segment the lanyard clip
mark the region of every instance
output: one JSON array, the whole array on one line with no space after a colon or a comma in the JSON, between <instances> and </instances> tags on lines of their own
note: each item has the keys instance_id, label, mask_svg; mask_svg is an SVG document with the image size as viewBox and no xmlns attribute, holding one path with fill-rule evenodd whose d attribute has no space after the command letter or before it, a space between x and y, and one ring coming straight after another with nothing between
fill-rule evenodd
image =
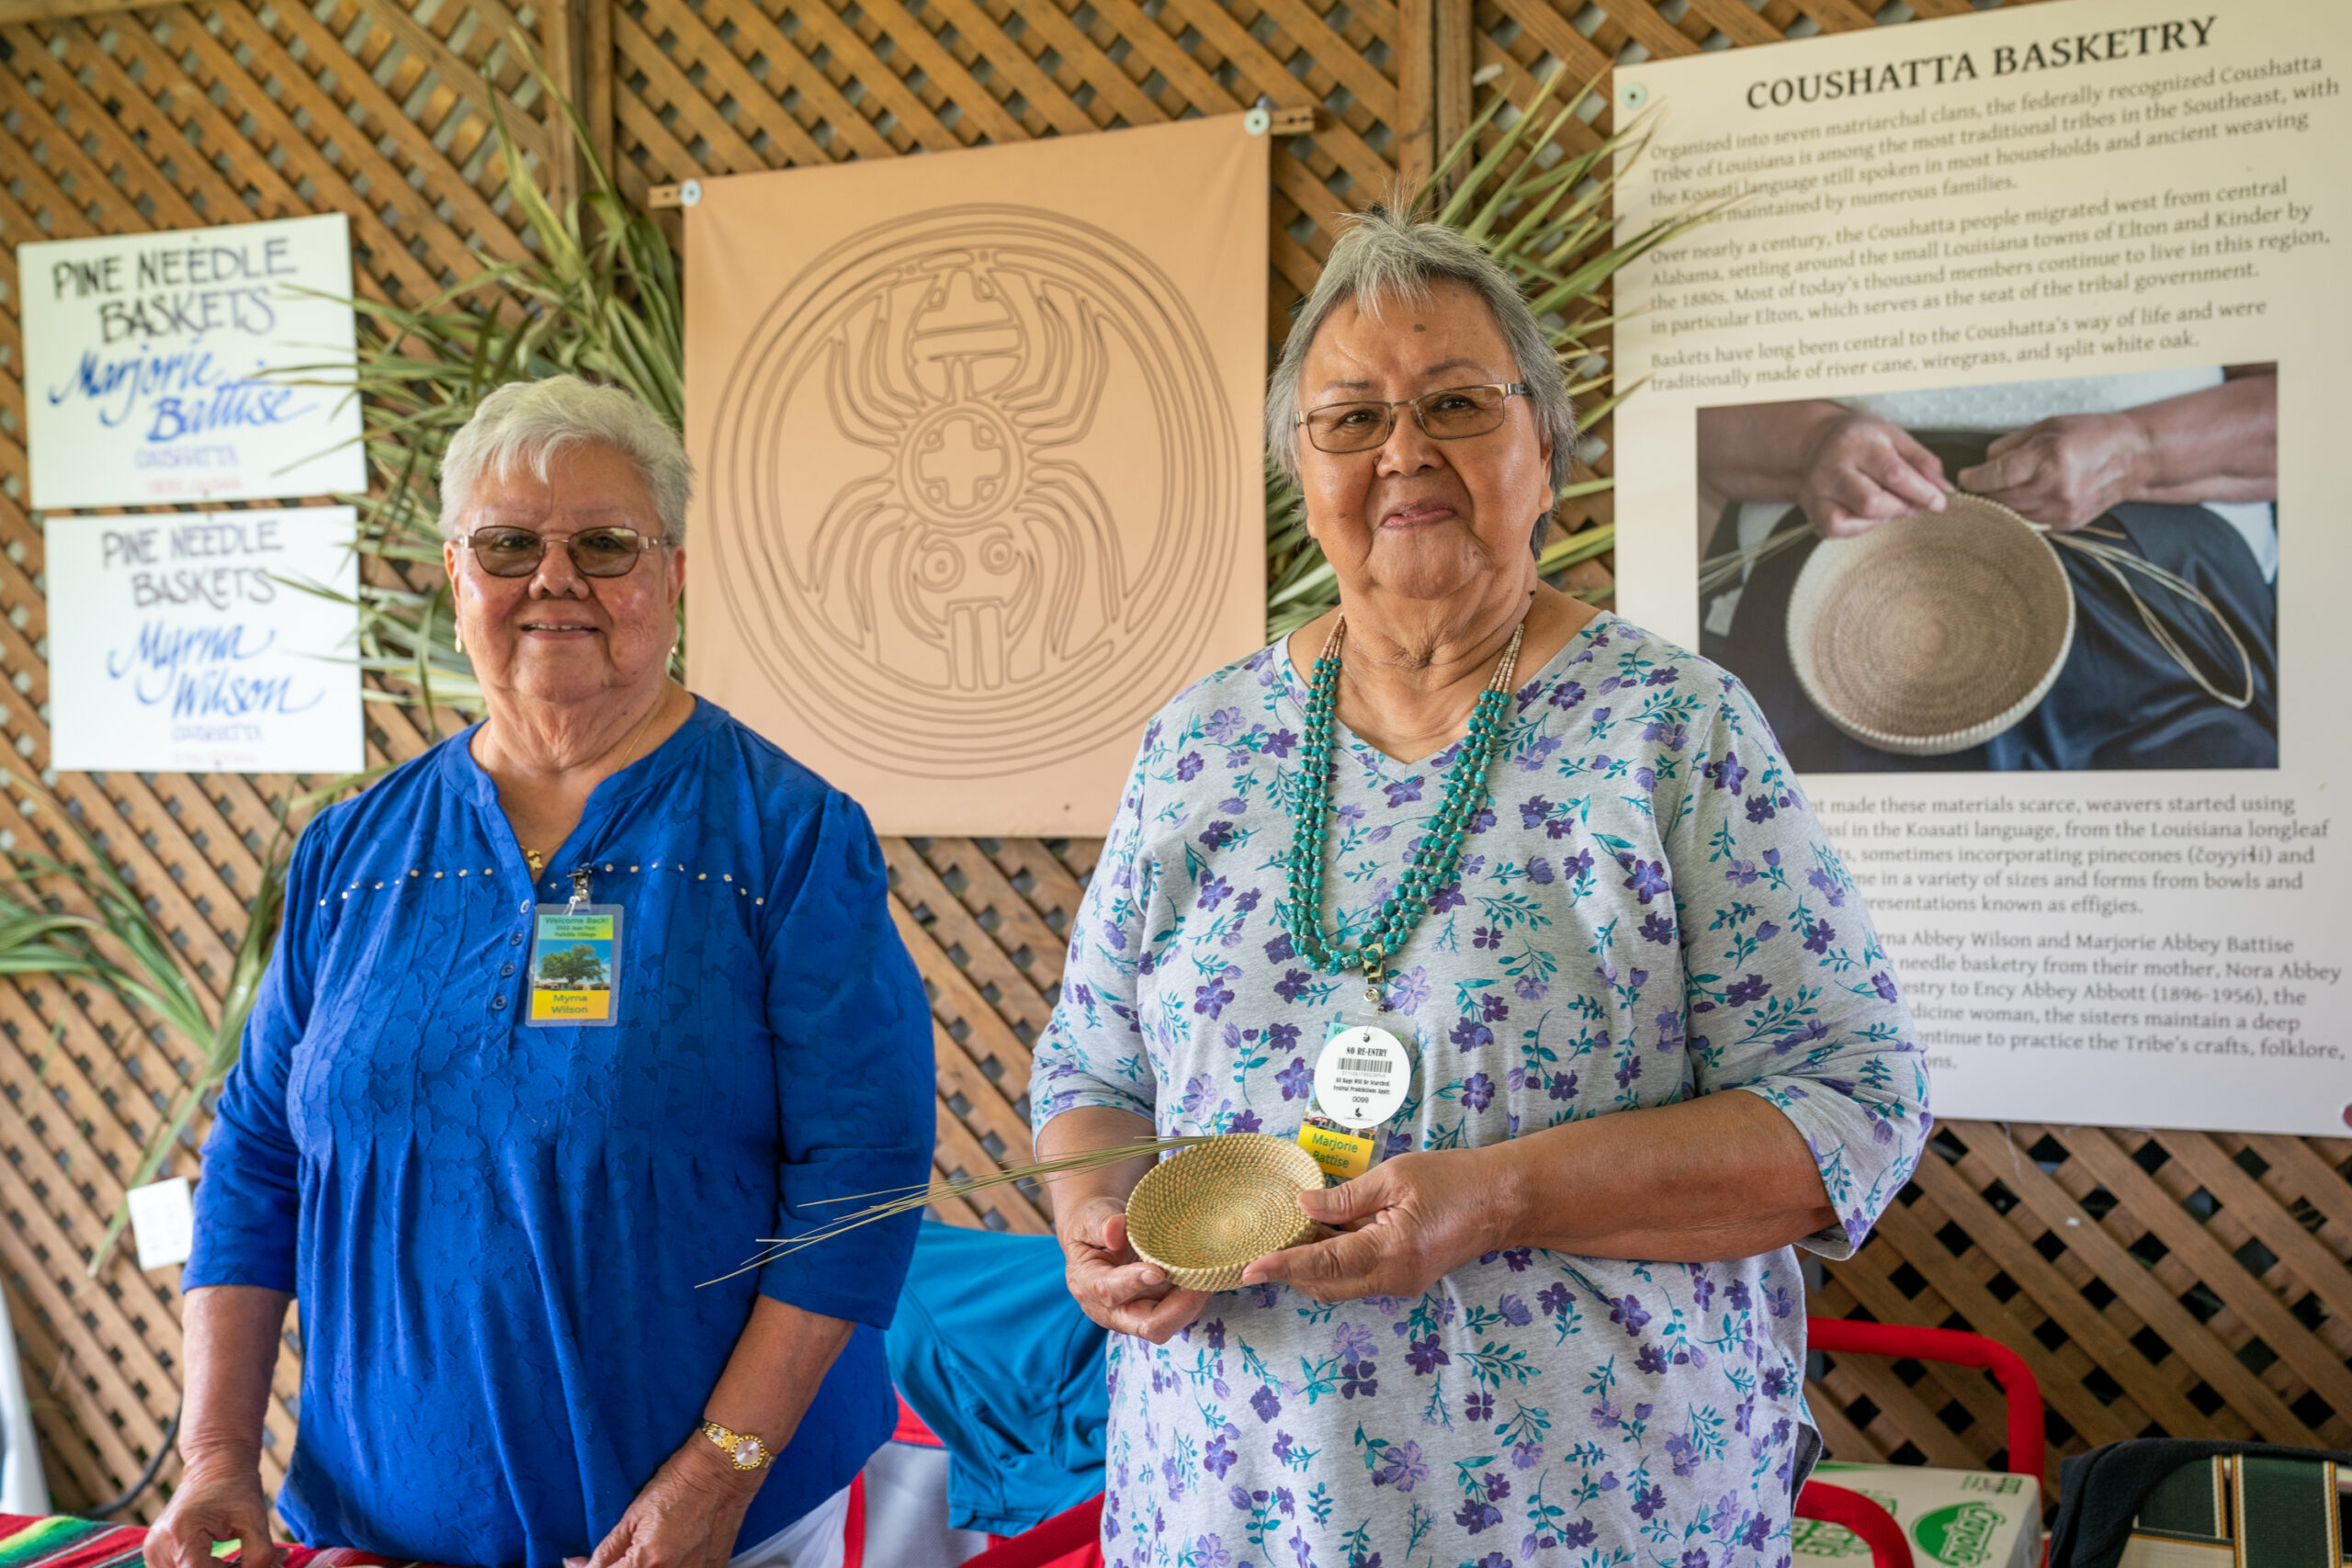
<instances>
[{"instance_id":1,"label":"lanyard clip","mask_svg":"<svg viewBox=\"0 0 2352 1568\"><path fill-rule=\"evenodd\" d=\"M1385 1012L1390 1010L1384 993L1388 977L1385 960L1386 955L1381 948L1375 946L1363 951L1362 966L1366 983L1365 1003L1374 1012Z\"/></svg>"},{"instance_id":2,"label":"lanyard clip","mask_svg":"<svg viewBox=\"0 0 2352 1568\"><path fill-rule=\"evenodd\" d=\"M592 866L587 863L582 863L571 873L571 894L566 914L578 914L591 900L591 881Z\"/></svg>"}]
</instances>

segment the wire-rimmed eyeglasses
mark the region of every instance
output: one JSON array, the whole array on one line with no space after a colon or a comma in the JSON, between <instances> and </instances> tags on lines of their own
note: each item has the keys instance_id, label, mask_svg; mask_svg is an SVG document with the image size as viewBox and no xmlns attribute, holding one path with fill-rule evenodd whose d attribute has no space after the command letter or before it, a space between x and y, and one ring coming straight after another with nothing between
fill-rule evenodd
<instances>
[{"instance_id":1,"label":"wire-rimmed eyeglasses","mask_svg":"<svg viewBox=\"0 0 2352 1568\"><path fill-rule=\"evenodd\" d=\"M629 575L643 553L666 543L625 526L600 526L568 535L546 535L521 527L494 525L475 530L462 539L484 572L501 578L528 577L537 570L549 545L562 541L574 569L583 577L609 579Z\"/></svg>"},{"instance_id":2,"label":"wire-rimmed eyeglasses","mask_svg":"<svg viewBox=\"0 0 2352 1568\"><path fill-rule=\"evenodd\" d=\"M1491 433L1501 425L1509 397L1532 395L1526 383L1493 383L1440 389L1414 399L1388 402L1367 400L1329 404L1303 412L1298 418L1315 448L1340 456L1374 449L1386 443L1394 430L1398 408L1410 407L1419 429L1434 440L1455 440Z\"/></svg>"}]
</instances>

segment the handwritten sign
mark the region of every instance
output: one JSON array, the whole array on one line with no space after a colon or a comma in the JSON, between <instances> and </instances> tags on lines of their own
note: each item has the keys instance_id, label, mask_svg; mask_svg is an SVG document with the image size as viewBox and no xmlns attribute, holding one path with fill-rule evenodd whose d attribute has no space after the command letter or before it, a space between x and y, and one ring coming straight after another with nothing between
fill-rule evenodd
<instances>
[{"instance_id":1,"label":"handwritten sign","mask_svg":"<svg viewBox=\"0 0 2352 1568\"><path fill-rule=\"evenodd\" d=\"M61 770L348 773L364 767L359 674L356 662L357 572L353 508L332 508L145 515L50 516L46 533L53 766ZM345 596L339 601L308 590L311 584Z\"/></svg>"},{"instance_id":2,"label":"handwritten sign","mask_svg":"<svg viewBox=\"0 0 2352 1568\"><path fill-rule=\"evenodd\" d=\"M110 236L18 245L33 507L42 510L187 501L301 497L365 490L357 401L331 386L291 385L269 373L293 367L333 366L300 375L300 380L348 378L355 356L348 220L333 215L198 230Z\"/></svg>"}]
</instances>

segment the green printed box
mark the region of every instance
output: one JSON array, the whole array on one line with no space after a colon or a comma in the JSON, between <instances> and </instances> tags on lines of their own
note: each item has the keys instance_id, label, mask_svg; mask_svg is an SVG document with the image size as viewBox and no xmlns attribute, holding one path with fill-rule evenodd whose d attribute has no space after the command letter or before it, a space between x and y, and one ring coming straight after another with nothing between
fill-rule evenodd
<instances>
[{"instance_id":1,"label":"green printed box","mask_svg":"<svg viewBox=\"0 0 2352 1568\"><path fill-rule=\"evenodd\" d=\"M1814 1472L1816 1480L1862 1495L1890 1512L1911 1544L1917 1568L2036 1568L2041 1559L2042 1537L2040 1486L2031 1477L1917 1467L1822 1463ZM1796 1565L1867 1562L1871 1554L1863 1540L1841 1526L1801 1519L1795 1522L1792 1549Z\"/></svg>"}]
</instances>

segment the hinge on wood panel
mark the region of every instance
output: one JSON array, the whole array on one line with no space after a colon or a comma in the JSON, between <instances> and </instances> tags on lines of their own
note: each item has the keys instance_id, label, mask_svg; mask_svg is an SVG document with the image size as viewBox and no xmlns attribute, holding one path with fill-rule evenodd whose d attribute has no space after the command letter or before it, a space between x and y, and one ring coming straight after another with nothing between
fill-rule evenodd
<instances>
[{"instance_id":1,"label":"hinge on wood panel","mask_svg":"<svg viewBox=\"0 0 2352 1568\"><path fill-rule=\"evenodd\" d=\"M689 208L698 204L703 193L700 181L692 179L683 182L655 185L649 189L646 199L647 209L654 210Z\"/></svg>"}]
</instances>

